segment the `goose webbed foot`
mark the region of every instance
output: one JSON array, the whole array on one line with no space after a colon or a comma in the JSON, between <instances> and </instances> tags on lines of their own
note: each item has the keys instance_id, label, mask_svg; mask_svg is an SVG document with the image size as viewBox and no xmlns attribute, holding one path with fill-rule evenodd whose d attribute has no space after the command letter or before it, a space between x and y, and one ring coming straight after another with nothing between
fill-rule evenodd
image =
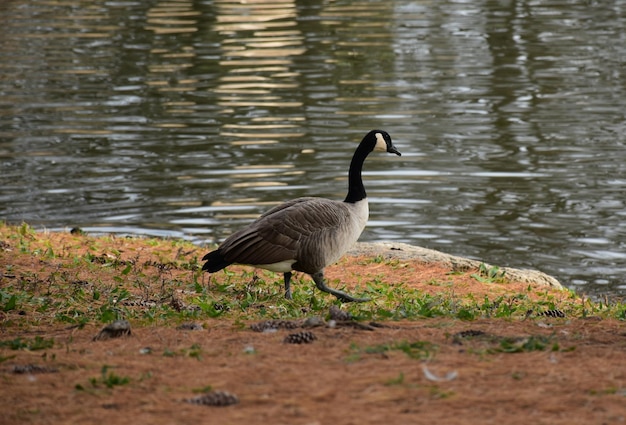
<instances>
[{"instance_id":1,"label":"goose webbed foot","mask_svg":"<svg viewBox=\"0 0 626 425\"><path fill-rule=\"evenodd\" d=\"M342 291L330 288L325 284L324 279L323 272L319 272L311 275L311 276L316 284L317 288L322 291L329 293L333 295L343 302L367 302L372 300L368 298L357 298L350 295Z\"/></svg>"}]
</instances>

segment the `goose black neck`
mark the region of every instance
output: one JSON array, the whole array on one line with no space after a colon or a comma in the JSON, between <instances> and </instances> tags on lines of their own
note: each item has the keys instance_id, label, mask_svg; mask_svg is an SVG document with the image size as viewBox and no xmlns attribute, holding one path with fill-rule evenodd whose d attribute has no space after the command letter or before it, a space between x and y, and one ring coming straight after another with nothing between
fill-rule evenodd
<instances>
[{"instance_id":1,"label":"goose black neck","mask_svg":"<svg viewBox=\"0 0 626 425\"><path fill-rule=\"evenodd\" d=\"M362 168L365 160L371 150L364 146L364 143L361 143L353 155L350 166L348 180L349 182L348 193L344 201L348 203L355 203L366 198L367 196L362 179Z\"/></svg>"}]
</instances>

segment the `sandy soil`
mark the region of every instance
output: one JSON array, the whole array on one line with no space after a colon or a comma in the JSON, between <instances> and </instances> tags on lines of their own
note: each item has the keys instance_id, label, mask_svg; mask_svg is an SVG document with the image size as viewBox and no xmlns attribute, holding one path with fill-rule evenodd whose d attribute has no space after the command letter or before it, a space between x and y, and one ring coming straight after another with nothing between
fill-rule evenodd
<instances>
[{"instance_id":1,"label":"sandy soil","mask_svg":"<svg viewBox=\"0 0 626 425\"><path fill-rule=\"evenodd\" d=\"M5 345L0 347L0 424L192 424L381 424L626 424L626 323L614 319L544 317L463 321L451 318L424 319L417 321L383 321L370 328L339 322L338 326L256 332L236 318L201 318L199 330L178 329L179 323L132 325L132 335L93 341L103 325L91 322L80 328L43 320L35 327L28 320L37 312L9 310L0 313L0 341L43 339L54 339L54 347L38 350L14 350ZM469 293L479 296L524 291L525 284L487 285L472 278L470 273L454 274L440 265L406 262L401 268L370 262L363 258L349 258L327 270L330 280L341 278L348 288L372 276L386 276L389 285L411 285L427 291L452 291L458 296ZM0 290L15 282L16 276L42 272L42 264L47 267L70 259L69 255L47 261L33 254L18 254L15 241L5 236L0 256ZM46 239L57 251L77 252L97 243L97 249L150 256L150 246L125 239L97 240L67 235L52 235ZM228 406L206 406L187 402L211 391L225 391L237 397L238 403ZM317 338L310 343L292 344L284 342L288 334L310 332ZM108 279L82 270L80 279ZM444 288L431 283L437 280L450 283Z\"/></svg>"}]
</instances>

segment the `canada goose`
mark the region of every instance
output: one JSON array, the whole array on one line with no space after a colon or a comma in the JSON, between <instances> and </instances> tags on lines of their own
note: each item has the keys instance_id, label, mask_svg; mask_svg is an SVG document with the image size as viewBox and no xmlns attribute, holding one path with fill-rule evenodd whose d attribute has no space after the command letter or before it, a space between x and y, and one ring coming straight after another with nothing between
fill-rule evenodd
<instances>
[{"instance_id":1,"label":"canada goose","mask_svg":"<svg viewBox=\"0 0 626 425\"><path fill-rule=\"evenodd\" d=\"M370 300L355 298L344 292L330 288L325 284L323 272L325 267L337 261L357 240L365 227L369 214L367 197L361 176L363 163L370 152L377 150L402 155L394 146L388 133L381 130L372 130L363 139L357 148L351 161L348 178L349 186L347 195L344 202L314 197L304 197L290 200L267 211L247 227L236 232L227 238L219 247L202 258L205 263L202 269L211 273L218 271L232 264L250 265L284 274L285 298L291 299L290 281L293 270L304 272L311 276L319 290L332 294L344 302L361 302Z\"/></svg>"}]
</instances>

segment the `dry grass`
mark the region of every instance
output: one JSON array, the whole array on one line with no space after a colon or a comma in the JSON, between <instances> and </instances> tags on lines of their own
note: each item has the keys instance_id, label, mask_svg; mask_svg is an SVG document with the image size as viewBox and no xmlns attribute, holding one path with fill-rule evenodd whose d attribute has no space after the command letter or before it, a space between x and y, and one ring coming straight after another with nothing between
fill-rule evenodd
<instances>
[{"instance_id":1,"label":"dry grass","mask_svg":"<svg viewBox=\"0 0 626 425\"><path fill-rule=\"evenodd\" d=\"M0 403L4 423L154 423L321 423L435 423L458 424L497 423L620 423L626 421L626 371L622 364L626 353L625 306L621 301L592 302L567 291L547 290L509 281L492 269L453 273L440 265L350 256L326 271L331 285L374 298L371 303L344 305L317 290L306 275L296 278L293 302L282 298L281 275L237 267L210 276L199 272L198 260L207 251L182 241L37 233L27 226L0 226ZM253 332L248 326L259 321L278 319L298 324L313 315L326 319L333 304L357 319L341 326L308 328L317 338L302 344L285 344L286 335L304 330L280 329L274 332ZM236 394L240 402L224 408L193 404L184 401L214 389ZM93 338L105 324L124 317L133 326L130 336L94 342ZM541 315L545 311L561 312L564 318ZM192 322L199 331L178 327Z\"/></svg>"}]
</instances>

